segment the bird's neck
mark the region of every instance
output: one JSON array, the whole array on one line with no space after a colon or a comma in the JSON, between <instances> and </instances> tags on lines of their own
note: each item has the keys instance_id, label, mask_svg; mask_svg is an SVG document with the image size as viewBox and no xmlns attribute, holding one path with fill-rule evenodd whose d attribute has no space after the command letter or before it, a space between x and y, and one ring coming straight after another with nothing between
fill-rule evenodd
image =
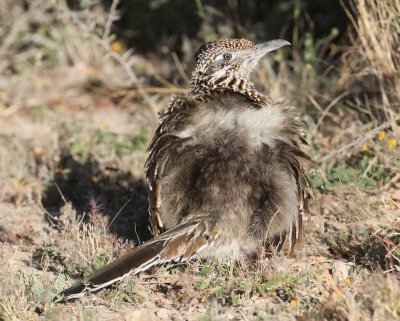
<instances>
[{"instance_id":1,"label":"bird's neck","mask_svg":"<svg viewBox=\"0 0 400 321\"><path fill-rule=\"evenodd\" d=\"M269 105L270 101L266 96L257 90L252 82L247 78L233 77L215 78L217 79L209 78L203 78L199 77L197 80L194 76L191 81L190 96L206 95L210 95L214 93L223 92L232 92L237 93L244 96L256 104L261 106L265 105Z\"/></svg>"}]
</instances>

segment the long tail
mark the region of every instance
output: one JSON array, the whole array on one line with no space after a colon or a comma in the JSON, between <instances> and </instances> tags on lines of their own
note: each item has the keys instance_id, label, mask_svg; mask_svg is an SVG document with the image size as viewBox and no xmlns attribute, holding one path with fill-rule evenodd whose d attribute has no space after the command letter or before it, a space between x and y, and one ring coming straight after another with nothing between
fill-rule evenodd
<instances>
[{"instance_id":1,"label":"long tail","mask_svg":"<svg viewBox=\"0 0 400 321\"><path fill-rule=\"evenodd\" d=\"M123 279L130 274L136 274L146 270L154 266L169 262L173 262L186 261L193 257L207 247L208 241L208 230L204 219L191 219L189 222L185 222L149 241L142 244L132 251L114 261L91 275L86 281L76 283L55 297L59 300L68 300L80 298L86 293L95 292L99 290Z\"/></svg>"}]
</instances>

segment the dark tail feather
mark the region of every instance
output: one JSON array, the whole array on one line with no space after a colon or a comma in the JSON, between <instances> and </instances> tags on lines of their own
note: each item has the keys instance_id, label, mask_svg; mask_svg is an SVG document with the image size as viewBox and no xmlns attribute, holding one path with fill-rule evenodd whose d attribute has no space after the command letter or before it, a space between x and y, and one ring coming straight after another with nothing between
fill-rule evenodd
<instances>
[{"instance_id":1,"label":"dark tail feather","mask_svg":"<svg viewBox=\"0 0 400 321\"><path fill-rule=\"evenodd\" d=\"M302 213L299 213L295 223L294 223L289 231L288 246L288 256L293 255L295 246L300 242L302 241L304 231L303 230L303 217Z\"/></svg>"},{"instance_id":2,"label":"dark tail feather","mask_svg":"<svg viewBox=\"0 0 400 321\"><path fill-rule=\"evenodd\" d=\"M143 244L131 252L117 259L108 265L92 274L86 282L77 282L69 288L61 292L60 296L66 300L75 299L83 296L87 292L95 292L99 290L123 279L130 273L132 272L136 274L143 270L157 264L158 255L162 248L163 242L156 242L149 244Z\"/></svg>"},{"instance_id":3,"label":"dark tail feather","mask_svg":"<svg viewBox=\"0 0 400 321\"><path fill-rule=\"evenodd\" d=\"M270 241L270 248L273 253L281 252L279 251L284 250L288 256L293 255L295 247L297 244L302 242L304 233L303 228L303 216L301 211L296 219L296 220L288 230L282 232Z\"/></svg>"},{"instance_id":4,"label":"dark tail feather","mask_svg":"<svg viewBox=\"0 0 400 321\"><path fill-rule=\"evenodd\" d=\"M146 270L154 266L169 262L175 262L188 260L207 246L206 225L199 220L187 222L180 225L141 245L132 251L114 261L91 275L86 282L79 282L70 287L59 294L55 299L62 300L69 300L81 297L86 293L95 292L116 282L120 281L130 274L136 274Z\"/></svg>"}]
</instances>

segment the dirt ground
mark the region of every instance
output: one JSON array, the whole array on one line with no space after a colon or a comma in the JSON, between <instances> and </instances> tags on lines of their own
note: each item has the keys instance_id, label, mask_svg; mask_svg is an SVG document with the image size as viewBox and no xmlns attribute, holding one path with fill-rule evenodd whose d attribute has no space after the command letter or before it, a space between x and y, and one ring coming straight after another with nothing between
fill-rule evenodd
<instances>
[{"instance_id":1,"label":"dirt ground","mask_svg":"<svg viewBox=\"0 0 400 321\"><path fill-rule=\"evenodd\" d=\"M183 265L161 267L127 280L113 288L68 304L51 303L51 298L60 290L132 247L134 243L149 238L146 225L146 185L143 179L143 165L146 157L145 148L157 123L152 115L148 115L134 104L128 108L119 108L106 99L100 107L94 103L99 98L91 93L77 93L74 99L78 97L90 102L90 107L74 109L60 101L56 106L40 107L39 116L34 116L31 109L21 108L10 114L5 110L1 116L2 176L0 214L0 254L3 264L0 270L0 315L3 320L69 319L96 320L170 320L253 320L268 319L291 320L299 319L332 320L398 320L400 304L398 246L400 223L399 176L394 174L386 184L368 189L354 177L344 184L337 182L327 190L316 188L310 216L306 221L306 241L294 257L278 256L258 262L193 262ZM125 150L112 150L126 141L139 141Z\"/></svg>"},{"instance_id":2,"label":"dirt ground","mask_svg":"<svg viewBox=\"0 0 400 321\"><path fill-rule=\"evenodd\" d=\"M350 320L400 320L400 119L397 108L374 109L375 100L359 103L360 96L346 100L320 92L320 87L335 82L339 88L338 78L326 79L297 62L287 66L281 56L275 56L281 67L276 74L266 62L256 73L255 81L260 89L275 98L287 93L291 102L297 106L307 129L308 152L317 163L307 173L314 190L310 214L305 220L305 240L292 258L282 254L256 261L246 260L239 262L206 260L158 267L146 273L130 277L115 286L67 304L53 302L54 295L150 237L147 225L147 189L143 167L147 156L146 148L158 123L158 114L166 107L171 94L185 91L185 86L143 86L141 75L157 71L156 63L124 51L111 38L99 37L89 29L89 24L60 7L43 17L55 19L51 35L44 37L38 28L32 51L20 51L17 45L22 40L10 32L0 47L0 57L8 66L0 65L0 263L0 320ZM18 34L30 29L42 10L31 12L9 11L16 22L9 25ZM296 90L297 69L301 70L302 93ZM0 17L6 16L0 5ZM176 66L170 70L180 73Z\"/></svg>"}]
</instances>

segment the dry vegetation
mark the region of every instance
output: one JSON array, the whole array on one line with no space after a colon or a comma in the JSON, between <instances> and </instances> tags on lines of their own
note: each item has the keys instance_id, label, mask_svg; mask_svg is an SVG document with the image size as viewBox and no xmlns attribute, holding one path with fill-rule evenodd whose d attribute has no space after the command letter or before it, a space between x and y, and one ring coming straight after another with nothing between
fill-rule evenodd
<instances>
[{"instance_id":1,"label":"dry vegetation","mask_svg":"<svg viewBox=\"0 0 400 321\"><path fill-rule=\"evenodd\" d=\"M146 76L158 74L151 61L124 49L122 44L111 34L111 25L118 17L114 6L108 14L96 7L81 11L69 11L61 0L29 1L29 9L23 9L18 1L7 0L0 2L0 261L0 320L264 320L400 320L400 41L400 1L353 0L350 8L344 7L353 24L347 33L348 45L339 48L331 43L336 31L327 39L314 40L311 34L302 35L294 32L291 60L282 51L272 56L255 75L257 85L275 97L287 96L298 106L309 129L310 152L320 165L310 171L309 177L315 189L311 215L307 223L305 244L294 257L278 256L257 262L232 262L198 261L183 265L165 266L126 280L121 284L70 304L52 303L54 295L80 277L102 266L149 236L146 227L146 185L143 180L143 166L146 146L157 123L157 113L166 106L169 94L185 91L165 81L162 87L149 87ZM181 64L171 66L175 73L184 75ZM335 66L328 63L332 55L341 57Z\"/></svg>"}]
</instances>

